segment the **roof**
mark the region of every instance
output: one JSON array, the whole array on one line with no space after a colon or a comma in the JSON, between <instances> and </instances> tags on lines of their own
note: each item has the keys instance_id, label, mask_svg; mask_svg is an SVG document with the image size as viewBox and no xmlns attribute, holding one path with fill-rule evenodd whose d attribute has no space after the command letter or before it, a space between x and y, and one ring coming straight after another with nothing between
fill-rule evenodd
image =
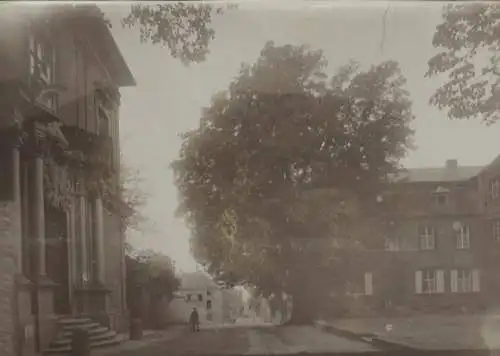
<instances>
[{"instance_id":1,"label":"roof","mask_svg":"<svg viewBox=\"0 0 500 356\"><path fill-rule=\"evenodd\" d=\"M109 28L105 18L102 12L98 6L94 4L83 4L73 5L69 6L59 7L59 17L63 18L74 26L79 26L77 31L85 31L90 40L98 53L99 57L117 85L121 87L131 86L135 86L136 82Z\"/></svg>"},{"instance_id":2,"label":"roof","mask_svg":"<svg viewBox=\"0 0 500 356\"><path fill-rule=\"evenodd\" d=\"M180 289L186 290L187 289L199 289L218 288L218 286L208 275L203 272L199 271L200 272L186 273L181 274L181 284Z\"/></svg>"},{"instance_id":3,"label":"roof","mask_svg":"<svg viewBox=\"0 0 500 356\"><path fill-rule=\"evenodd\" d=\"M455 168L438 167L428 168L409 168L399 173L393 175L390 179L394 182L401 183L420 183L428 182L426 183L439 182L454 182L465 181L475 177L486 167L483 166L459 166Z\"/></svg>"}]
</instances>

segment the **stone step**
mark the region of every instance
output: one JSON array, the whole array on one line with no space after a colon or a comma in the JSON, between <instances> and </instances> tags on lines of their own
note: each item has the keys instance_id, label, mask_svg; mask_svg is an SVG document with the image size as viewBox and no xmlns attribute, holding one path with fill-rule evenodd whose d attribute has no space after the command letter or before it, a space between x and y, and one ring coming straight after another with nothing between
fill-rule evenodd
<instances>
[{"instance_id":1,"label":"stone step","mask_svg":"<svg viewBox=\"0 0 500 356\"><path fill-rule=\"evenodd\" d=\"M82 329L89 330L101 327L100 323L92 322L93 321L81 324L76 324L64 325L62 326L62 330L67 331L72 331L76 329Z\"/></svg>"},{"instance_id":2,"label":"stone step","mask_svg":"<svg viewBox=\"0 0 500 356\"><path fill-rule=\"evenodd\" d=\"M65 317L58 320L58 324L62 326L71 325L79 325L88 323L92 322L92 320L88 318L67 318Z\"/></svg>"},{"instance_id":3,"label":"stone step","mask_svg":"<svg viewBox=\"0 0 500 356\"><path fill-rule=\"evenodd\" d=\"M118 336L111 339L107 340L96 341L91 343L91 349L108 347L117 345L126 340L126 336ZM52 347L48 349L44 352L44 355L57 354L68 354L71 350L71 344L56 347Z\"/></svg>"},{"instance_id":4,"label":"stone step","mask_svg":"<svg viewBox=\"0 0 500 356\"><path fill-rule=\"evenodd\" d=\"M106 340L115 338L118 334L114 331L107 330L103 333L102 333L90 335L90 339L91 343L94 342ZM51 346L55 347L64 345L68 345L71 344L71 336L69 337L60 337L55 340L51 343Z\"/></svg>"},{"instance_id":5,"label":"stone step","mask_svg":"<svg viewBox=\"0 0 500 356\"><path fill-rule=\"evenodd\" d=\"M87 331L90 335L106 333L110 330L108 328L103 326L98 326L100 327L88 329ZM69 337L70 339L74 331L73 329L71 330L62 330L57 334L64 338Z\"/></svg>"}]
</instances>

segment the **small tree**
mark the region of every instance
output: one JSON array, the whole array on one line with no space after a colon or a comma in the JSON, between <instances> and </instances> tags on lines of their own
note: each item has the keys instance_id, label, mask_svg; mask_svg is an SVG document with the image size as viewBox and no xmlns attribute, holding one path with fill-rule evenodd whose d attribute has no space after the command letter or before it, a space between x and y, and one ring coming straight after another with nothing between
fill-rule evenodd
<instances>
[{"instance_id":1,"label":"small tree","mask_svg":"<svg viewBox=\"0 0 500 356\"><path fill-rule=\"evenodd\" d=\"M171 258L161 253L150 250L133 250L126 256L127 290L127 294L128 306L134 317L144 317L149 324L154 325L158 324L157 316L161 313L160 309L171 301L175 292L180 286L180 281L176 275L174 263Z\"/></svg>"}]
</instances>

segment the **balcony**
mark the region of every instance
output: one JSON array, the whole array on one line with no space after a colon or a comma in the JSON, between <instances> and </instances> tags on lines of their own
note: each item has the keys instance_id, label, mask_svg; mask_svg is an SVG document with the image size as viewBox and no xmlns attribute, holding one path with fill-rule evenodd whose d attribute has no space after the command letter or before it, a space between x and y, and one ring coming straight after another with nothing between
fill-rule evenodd
<instances>
[{"instance_id":1,"label":"balcony","mask_svg":"<svg viewBox=\"0 0 500 356\"><path fill-rule=\"evenodd\" d=\"M68 150L68 154L72 159L71 161L79 166L78 168L83 169L96 170L102 173L106 176L116 173L116 162L114 162L113 143L111 137L107 136L101 136L75 126L63 126L62 131L69 144Z\"/></svg>"}]
</instances>

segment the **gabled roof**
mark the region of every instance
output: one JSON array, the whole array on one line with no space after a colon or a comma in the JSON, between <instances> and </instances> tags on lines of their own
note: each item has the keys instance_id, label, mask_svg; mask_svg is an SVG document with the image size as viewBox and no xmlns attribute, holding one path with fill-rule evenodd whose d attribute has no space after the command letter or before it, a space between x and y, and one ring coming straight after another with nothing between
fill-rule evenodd
<instances>
[{"instance_id":1,"label":"gabled roof","mask_svg":"<svg viewBox=\"0 0 500 356\"><path fill-rule=\"evenodd\" d=\"M412 168L406 169L397 174L393 174L390 178L391 181L395 183L411 183L454 182L465 181L475 177L484 169L484 166L460 166L453 169L450 169L445 167L423 168Z\"/></svg>"}]
</instances>

